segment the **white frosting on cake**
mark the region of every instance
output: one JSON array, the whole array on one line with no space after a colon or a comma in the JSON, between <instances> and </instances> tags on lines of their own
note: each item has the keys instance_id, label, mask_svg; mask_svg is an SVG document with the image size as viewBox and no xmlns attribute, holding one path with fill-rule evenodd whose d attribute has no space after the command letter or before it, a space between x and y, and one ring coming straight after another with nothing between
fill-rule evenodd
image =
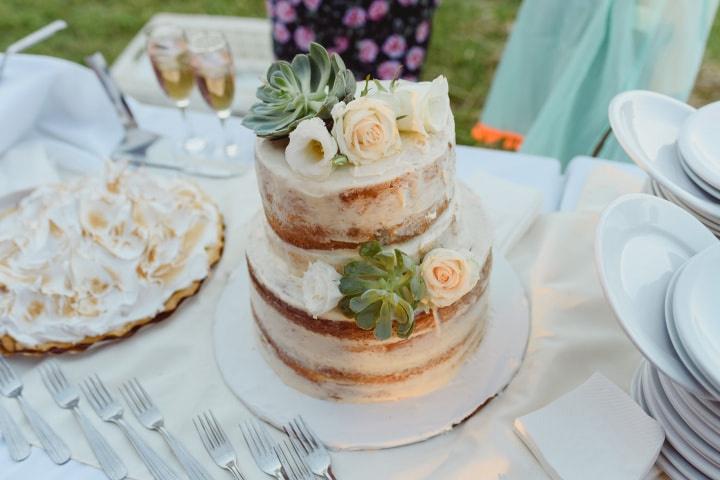
<instances>
[{"instance_id":1,"label":"white frosting on cake","mask_svg":"<svg viewBox=\"0 0 720 480\"><path fill-rule=\"evenodd\" d=\"M87 177L64 183L40 187L22 200L17 207L0 215L0 336L7 334L23 345L33 346L48 342L77 342L84 338L108 333L127 323L152 317L163 311L165 302L176 292L207 276L210 266L207 248L219 245L222 220L218 210L193 184L183 180L153 176L145 172L128 172L109 167L105 177Z\"/></svg>"}]
</instances>

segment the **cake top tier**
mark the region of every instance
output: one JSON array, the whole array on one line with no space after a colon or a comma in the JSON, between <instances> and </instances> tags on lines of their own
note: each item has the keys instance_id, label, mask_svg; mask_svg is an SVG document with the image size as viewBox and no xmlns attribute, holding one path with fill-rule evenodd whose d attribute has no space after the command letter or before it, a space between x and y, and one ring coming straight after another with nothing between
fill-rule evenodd
<instances>
[{"instance_id":1,"label":"cake top tier","mask_svg":"<svg viewBox=\"0 0 720 480\"><path fill-rule=\"evenodd\" d=\"M431 82L381 81L368 79L359 86L336 53L331 55L319 44L312 44L309 54L296 55L292 63L277 61L269 68L266 81L257 91L258 101L242 122L260 137L272 140L287 139L282 142L260 143L261 157L279 174L296 176L301 181L310 181L308 188L325 192L350 187L373 184L381 176L392 177L437 158L454 142L454 124L450 109L447 80L442 75Z\"/></svg>"}]
</instances>

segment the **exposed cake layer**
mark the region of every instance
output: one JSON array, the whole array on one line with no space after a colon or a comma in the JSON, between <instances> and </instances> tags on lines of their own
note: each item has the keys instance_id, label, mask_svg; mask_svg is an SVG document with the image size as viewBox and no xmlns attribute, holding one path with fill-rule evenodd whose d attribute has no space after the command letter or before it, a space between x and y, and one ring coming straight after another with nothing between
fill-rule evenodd
<instances>
[{"instance_id":1,"label":"exposed cake layer","mask_svg":"<svg viewBox=\"0 0 720 480\"><path fill-rule=\"evenodd\" d=\"M451 204L454 193L455 138L453 119L449 117L446 129L423 140L404 135L402 151L375 164L338 168L328 179L316 180L302 177L289 168L284 153L287 142L258 139L256 146L256 169L259 187L267 221L281 239L298 247L312 249L354 248L360 243L376 238L386 244L402 242L426 232Z\"/></svg>"},{"instance_id":2,"label":"exposed cake layer","mask_svg":"<svg viewBox=\"0 0 720 480\"><path fill-rule=\"evenodd\" d=\"M475 350L483 335L488 305L487 294L492 257L488 255L480 280L474 289L454 304L438 311L438 324L431 313L418 314L416 329L409 339L377 340L371 331L360 330L351 319L314 318L302 311L284 303L252 275L251 300L254 318L263 346L263 353L269 363L289 385L315 397L352 402L388 401L425 394L441 386L451 379L468 354Z\"/></svg>"},{"instance_id":3,"label":"exposed cake layer","mask_svg":"<svg viewBox=\"0 0 720 480\"><path fill-rule=\"evenodd\" d=\"M486 292L492 264L491 245L492 230L477 197L464 187L460 187L457 203L433 225L431 229L408 242L388 246L398 248L418 259L431 249L439 246L458 249L468 249L482 268L480 279L474 289L452 305L439 310L440 328L430 313L419 313L416 317L416 326L411 338L404 340L395 337L383 341L377 340L372 332L362 330L336 309L314 319L304 308L302 292L302 275L310 262L320 260L338 267L357 256L357 250L305 250L286 243L269 228L261 214L251 223L247 258L252 281L251 296L253 312L268 360L287 383L311 395L348 401L379 401L423 394L436 388L451 378L454 370L477 344L481 336L487 307Z\"/></svg>"}]
</instances>

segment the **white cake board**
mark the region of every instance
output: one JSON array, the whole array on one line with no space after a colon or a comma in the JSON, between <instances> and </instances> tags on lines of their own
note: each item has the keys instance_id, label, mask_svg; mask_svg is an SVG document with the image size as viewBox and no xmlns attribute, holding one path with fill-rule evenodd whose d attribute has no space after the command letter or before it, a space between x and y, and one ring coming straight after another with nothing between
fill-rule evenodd
<instances>
[{"instance_id":1,"label":"white cake board","mask_svg":"<svg viewBox=\"0 0 720 480\"><path fill-rule=\"evenodd\" d=\"M328 447L338 450L362 450L388 448L415 443L447 431L472 415L507 386L521 365L526 350L530 329L529 307L521 283L507 260L497 254L494 261L490 282L490 309L484 337L478 349L461 368L457 376L444 387L426 395L392 402L372 403L344 403L322 400L304 394L286 385L264 360L250 309L248 276L244 262L231 276L217 305L214 327L214 345L217 364L228 386L254 414L279 429L299 413Z\"/></svg>"}]
</instances>

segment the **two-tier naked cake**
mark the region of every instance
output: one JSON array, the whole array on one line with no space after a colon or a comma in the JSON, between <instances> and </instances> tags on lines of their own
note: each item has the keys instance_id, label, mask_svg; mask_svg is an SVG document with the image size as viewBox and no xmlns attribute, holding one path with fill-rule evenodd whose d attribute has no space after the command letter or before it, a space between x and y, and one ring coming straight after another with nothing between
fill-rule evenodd
<instances>
[{"instance_id":1,"label":"two-tier naked cake","mask_svg":"<svg viewBox=\"0 0 720 480\"><path fill-rule=\"evenodd\" d=\"M421 83L368 81L358 86L339 58L314 43L308 55L300 55L290 64L278 61L268 71L267 82L257 91L260 100L244 123L257 132L256 171L264 208L252 221L246 254L251 282L251 309L266 360L287 384L316 397L352 402L387 401L428 393L451 380L460 366L481 342L488 310L488 284L492 266L491 229L478 198L456 182L454 121L450 110L446 78Z\"/></svg>"}]
</instances>

